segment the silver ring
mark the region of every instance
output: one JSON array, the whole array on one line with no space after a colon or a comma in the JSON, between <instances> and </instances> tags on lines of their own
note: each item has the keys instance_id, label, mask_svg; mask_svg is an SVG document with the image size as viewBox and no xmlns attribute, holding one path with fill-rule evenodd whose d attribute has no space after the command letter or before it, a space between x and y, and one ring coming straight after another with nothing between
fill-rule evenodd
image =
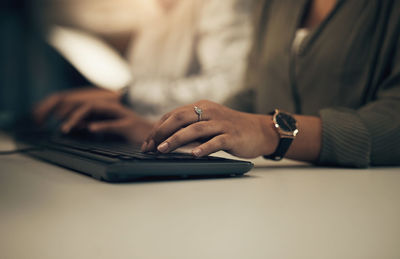
<instances>
[{"instance_id":1,"label":"silver ring","mask_svg":"<svg viewBox=\"0 0 400 259\"><path fill-rule=\"evenodd\" d=\"M194 106L194 110L195 112L198 116L198 121L201 121L202 117L203 111L202 109L196 106Z\"/></svg>"}]
</instances>

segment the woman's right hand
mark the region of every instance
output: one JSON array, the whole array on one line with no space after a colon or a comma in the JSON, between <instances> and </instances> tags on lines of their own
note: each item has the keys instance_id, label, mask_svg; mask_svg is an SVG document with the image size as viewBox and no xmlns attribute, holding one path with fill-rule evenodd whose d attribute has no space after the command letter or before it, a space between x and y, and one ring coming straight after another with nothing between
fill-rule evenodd
<instances>
[{"instance_id":1,"label":"woman's right hand","mask_svg":"<svg viewBox=\"0 0 400 259\"><path fill-rule=\"evenodd\" d=\"M61 132L68 134L72 129L82 128L86 129L90 132L95 133L104 133L115 134L124 138L133 143L138 143L143 142L154 125L138 115L128 108L117 102L111 102L101 101L99 102L93 102L84 104L75 109L64 122L61 127Z\"/></svg>"}]
</instances>

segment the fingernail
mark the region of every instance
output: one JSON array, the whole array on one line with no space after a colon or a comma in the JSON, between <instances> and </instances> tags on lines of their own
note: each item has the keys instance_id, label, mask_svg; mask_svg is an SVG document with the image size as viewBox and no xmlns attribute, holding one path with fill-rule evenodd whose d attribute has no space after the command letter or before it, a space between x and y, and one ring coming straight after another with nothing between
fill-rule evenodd
<instances>
[{"instance_id":1,"label":"fingernail","mask_svg":"<svg viewBox=\"0 0 400 259\"><path fill-rule=\"evenodd\" d=\"M199 157L200 157L201 153L201 149L197 148L193 150L192 153L194 156Z\"/></svg>"},{"instance_id":2,"label":"fingernail","mask_svg":"<svg viewBox=\"0 0 400 259\"><path fill-rule=\"evenodd\" d=\"M167 151L168 149L168 144L169 143L165 142L161 144L157 147L157 150L163 153Z\"/></svg>"}]
</instances>

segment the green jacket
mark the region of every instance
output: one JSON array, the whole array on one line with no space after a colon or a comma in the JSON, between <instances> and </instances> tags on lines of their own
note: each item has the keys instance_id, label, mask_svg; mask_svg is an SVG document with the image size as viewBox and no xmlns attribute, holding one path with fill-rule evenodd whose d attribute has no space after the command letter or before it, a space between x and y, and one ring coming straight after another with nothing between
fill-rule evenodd
<instances>
[{"instance_id":1,"label":"green jacket","mask_svg":"<svg viewBox=\"0 0 400 259\"><path fill-rule=\"evenodd\" d=\"M331 14L306 38L297 54L293 54L291 48L295 33L309 4L309 0L261 0L258 8L254 44L250 57L244 90L226 103L236 109L249 112L266 114L276 108L299 114L320 116L323 124L322 147L318 164L327 165L362 167L373 165L400 165L400 0L340 0Z\"/></svg>"}]
</instances>

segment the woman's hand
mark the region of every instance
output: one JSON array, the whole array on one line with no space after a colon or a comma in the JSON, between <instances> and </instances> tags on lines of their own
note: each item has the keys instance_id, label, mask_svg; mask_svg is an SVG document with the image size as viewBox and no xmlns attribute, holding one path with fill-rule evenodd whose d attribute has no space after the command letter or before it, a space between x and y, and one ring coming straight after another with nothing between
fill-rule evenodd
<instances>
[{"instance_id":1,"label":"woman's hand","mask_svg":"<svg viewBox=\"0 0 400 259\"><path fill-rule=\"evenodd\" d=\"M183 145L200 140L205 140L204 143L197 147L192 151L193 155L198 157L205 156L220 150L226 151L236 156L247 158L253 158L262 155L267 155L273 153L277 146L279 138L277 133L273 127L271 116L251 114L235 111L224 106L208 101L201 101L191 105L185 106L177 109L165 115L155 126L147 139L142 146L142 151L148 152L157 150L163 153L170 152ZM202 109L201 121L198 121L199 118L194 109L195 106Z\"/></svg>"},{"instance_id":2,"label":"woman's hand","mask_svg":"<svg viewBox=\"0 0 400 259\"><path fill-rule=\"evenodd\" d=\"M61 127L62 132L68 133L72 130L77 128L81 129L84 128L93 133L101 133L114 134L122 137L133 143L142 143L149 132L153 128L153 124L136 114L131 110L116 102L109 102L102 101L98 102L93 102L84 104L73 110L66 120L64 122Z\"/></svg>"},{"instance_id":3,"label":"woman's hand","mask_svg":"<svg viewBox=\"0 0 400 259\"><path fill-rule=\"evenodd\" d=\"M63 120L67 118L73 111L85 103L102 101L115 102L119 102L120 96L118 92L108 90L99 88L91 87L92 88L87 88L72 90L65 91L54 94L44 100L37 105L33 113L34 117L38 124L42 124L53 113L59 120Z\"/></svg>"}]
</instances>

